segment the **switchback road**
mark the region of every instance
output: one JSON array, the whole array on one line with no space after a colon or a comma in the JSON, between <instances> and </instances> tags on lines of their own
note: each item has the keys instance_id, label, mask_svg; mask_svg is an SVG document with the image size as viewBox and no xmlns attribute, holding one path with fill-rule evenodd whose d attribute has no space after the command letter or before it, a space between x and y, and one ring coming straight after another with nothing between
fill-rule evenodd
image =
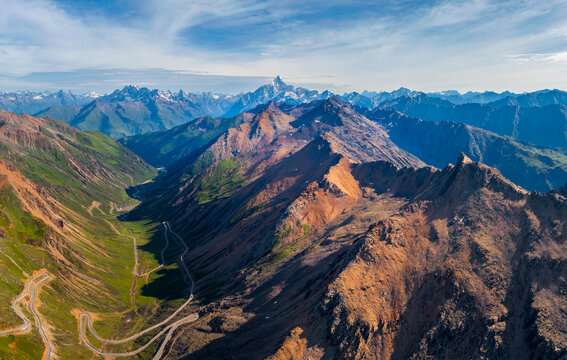
<instances>
[{"instance_id":1,"label":"switchback road","mask_svg":"<svg viewBox=\"0 0 567 360\"><path fill-rule=\"evenodd\" d=\"M92 351L99 355L105 356L122 357L132 356L138 354L143 351L160 337L167 332L167 334L159 349L152 359L157 360L161 359L166 346L175 330L181 325L193 322L199 318L198 314L191 314L173 322L170 322L192 301L195 283L187 267L184 262L184 258L189 249L181 237L172 230L169 222L163 222L164 228L164 234L167 244L169 244L168 232L175 236L185 249L180 255L178 260L186 275L190 283L190 293L188 299L174 312L168 317L159 323L126 338L117 340L105 339L98 334L93 327L89 313L84 313L80 315L80 337L83 343ZM103 351L98 349L91 344L86 337L85 332L85 321L87 330L98 340L106 344L121 344L135 340L151 331L155 330L165 325L165 327L147 342L139 348L133 351L120 353ZM165 262L164 257L165 250L162 250L162 261ZM111 223L108 223L114 228Z\"/></svg>"}]
</instances>

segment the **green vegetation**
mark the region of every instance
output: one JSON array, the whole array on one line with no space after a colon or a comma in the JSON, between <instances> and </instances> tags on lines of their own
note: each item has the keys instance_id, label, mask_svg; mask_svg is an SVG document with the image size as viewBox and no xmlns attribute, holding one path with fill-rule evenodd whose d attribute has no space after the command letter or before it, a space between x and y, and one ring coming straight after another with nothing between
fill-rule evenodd
<instances>
[{"instance_id":1,"label":"green vegetation","mask_svg":"<svg viewBox=\"0 0 567 360\"><path fill-rule=\"evenodd\" d=\"M238 125L245 121L243 116L237 116L229 119L223 118L214 118L206 116L185 124L167 130L126 137L119 140L119 142L136 153L149 163L155 166L167 166L175 161L194 153L212 141L230 128Z\"/></svg>"},{"instance_id":2,"label":"green vegetation","mask_svg":"<svg viewBox=\"0 0 567 360\"><path fill-rule=\"evenodd\" d=\"M284 225L283 227L276 232L274 236L274 240L275 240L272 246L272 250L273 250L282 242L280 241L284 239L287 237L291 234L292 228L290 225Z\"/></svg>"},{"instance_id":3,"label":"green vegetation","mask_svg":"<svg viewBox=\"0 0 567 360\"><path fill-rule=\"evenodd\" d=\"M106 135L96 132L80 132L61 122L47 120L40 128L41 135L18 144L0 142L0 160L19 171L27 178L20 186L38 189L48 202L55 199L46 210L63 219L62 236L25 210L20 195L33 206L38 205L36 196L30 193L17 194L7 180L0 190L0 313L0 329L18 325L22 322L10 308L11 302L22 290L34 271L44 269L55 276L39 290L40 303L39 311L45 319L46 325L53 329L55 352L60 359L80 359L92 357L92 352L78 342L76 311L80 310L98 313L94 326L101 335L120 337L134 332L163 318L153 310L157 307L175 306L180 300L164 301L142 291L143 287L162 276L154 272L148 279L134 279L131 272L134 264L132 239L116 234L102 218L108 220L124 235L133 235L137 238L141 268L150 269L159 265L156 248L163 244L163 225L149 221L121 222L112 216L104 216L95 208L90 216L87 209L93 201L102 202L101 208L108 212L110 201L121 207L137 204L125 193L125 188L150 179L156 175L156 171ZM0 337L0 358L40 359L44 346L38 331L34 330L28 334ZM130 349L136 344L130 343L112 349L118 351ZM176 263L166 267L170 271L178 271ZM173 247L165 256L175 255ZM154 345L145 356L156 350Z\"/></svg>"},{"instance_id":4,"label":"green vegetation","mask_svg":"<svg viewBox=\"0 0 567 360\"><path fill-rule=\"evenodd\" d=\"M308 224L302 224L303 236L304 237L308 236L310 233L310 228Z\"/></svg>"},{"instance_id":5,"label":"green vegetation","mask_svg":"<svg viewBox=\"0 0 567 360\"><path fill-rule=\"evenodd\" d=\"M228 158L220 161L208 170L197 182L196 187L199 187L198 198L199 204L205 204L215 199L229 196L234 188L244 182L244 178L239 171L240 165L236 162L234 158Z\"/></svg>"},{"instance_id":6,"label":"green vegetation","mask_svg":"<svg viewBox=\"0 0 567 360\"><path fill-rule=\"evenodd\" d=\"M290 254L294 249L293 247L285 247L275 252L267 264L269 266L274 264L282 260Z\"/></svg>"},{"instance_id":7,"label":"green vegetation","mask_svg":"<svg viewBox=\"0 0 567 360\"><path fill-rule=\"evenodd\" d=\"M6 236L14 241L28 244L36 246L41 246L43 242L46 233L47 227L42 221L32 216L23 209L17 197L8 185L0 187L0 229L4 231Z\"/></svg>"},{"instance_id":8,"label":"green vegetation","mask_svg":"<svg viewBox=\"0 0 567 360\"><path fill-rule=\"evenodd\" d=\"M281 244L282 240L290 236L293 228L289 225L283 225L274 235L274 241L271 249L272 253L269 259L262 267L263 271L264 270L273 266L285 258L298 248L292 243L289 243L279 248ZM305 238L310 235L311 230L308 224L301 224L301 239Z\"/></svg>"}]
</instances>

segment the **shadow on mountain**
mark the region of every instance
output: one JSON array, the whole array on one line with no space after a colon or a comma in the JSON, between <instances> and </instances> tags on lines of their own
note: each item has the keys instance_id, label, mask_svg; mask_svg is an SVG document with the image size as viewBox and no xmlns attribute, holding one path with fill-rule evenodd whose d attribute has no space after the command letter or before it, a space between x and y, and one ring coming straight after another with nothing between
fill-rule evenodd
<instances>
[{"instance_id":1,"label":"shadow on mountain","mask_svg":"<svg viewBox=\"0 0 567 360\"><path fill-rule=\"evenodd\" d=\"M188 283L181 272L182 270L177 267L169 267L160 269L156 272L157 276L154 276L153 279L142 287L142 296L153 297L158 299L171 300L188 298L190 285Z\"/></svg>"}]
</instances>

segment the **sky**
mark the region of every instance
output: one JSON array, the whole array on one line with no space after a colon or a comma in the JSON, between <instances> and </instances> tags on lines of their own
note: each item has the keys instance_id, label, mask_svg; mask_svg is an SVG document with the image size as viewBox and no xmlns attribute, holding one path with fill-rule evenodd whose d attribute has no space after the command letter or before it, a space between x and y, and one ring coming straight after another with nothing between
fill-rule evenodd
<instances>
[{"instance_id":1,"label":"sky","mask_svg":"<svg viewBox=\"0 0 567 360\"><path fill-rule=\"evenodd\" d=\"M350 1L328 0L74 0L0 0L0 91L69 89L78 92L94 91L105 92L130 84L160 89L233 93L250 90L279 75L288 83L320 90L328 89L334 91L391 90L403 87L425 91L457 90L461 91L506 90L521 92L550 88L567 89L567 0L530 1L524 0L421 1L403 0Z\"/></svg>"}]
</instances>

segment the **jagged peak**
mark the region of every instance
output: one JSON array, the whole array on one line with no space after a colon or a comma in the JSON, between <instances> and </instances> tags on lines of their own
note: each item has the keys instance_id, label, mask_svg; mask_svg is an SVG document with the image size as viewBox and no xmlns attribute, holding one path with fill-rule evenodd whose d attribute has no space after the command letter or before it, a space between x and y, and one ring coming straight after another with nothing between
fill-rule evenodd
<instances>
[{"instance_id":1,"label":"jagged peak","mask_svg":"<svg viewBox=\"0 0 567 360\"><path fill-rule=\"evenodd\" d=\"M462 166L466 164L470 164L474 162L467 156L467 155L462 152L458 155L457 166Z\"/></svg>"},{"instance_id":2,"label":"jagged peak","mask_svg":"<svg viewBox=\"0 0 567 360\"><path fill-rule=\"evenodd\" d=\"M252 127L257 127L264 128L265 131L267 127L277 130L281 130L283 131L291 129L289 123L295 119L276 108L268 106L257 113L251 121Z\"/></svg>"},{"instance_id":3,"label":"jagged peak","mask_svg":"<svg viewBox=\"0 0 567 360\"><path fill-rule=\"evenodd\" d=\"M281 88L287 86L287 84L281 79L280 75L277 75L272 81L272 85L277 88Z\"/></svg>"},{"instance_id":4,"label":"jagged peak","mask_svg":"<svg viewBox=\"0 0 567 360\"><path fill-rule=\"evenodd\" d=\"M440 194L450 193L454 196L461 196L459 194L469 194L481 188L486 188L513 198L527 194L527 191L509 180L502 175L499 170L479 162L475 162L462 152L458 158L456 166L447 166L442 172Z\"/></svg>"},{"instance_id":5,"label":"jagged peak","mask_svg":"<svg viewBox=\"0 0 567 360\"><path fill-rule=\"evenodd\" d=\"M269 116L273 116L277 114L284 114L272 103L274 102L270 102L270 103L259 111L253 118L257 118Z\"/></svg>"},{"instance_id":6,"label":"jagged peak","mask_svg":"<svg viewBox=\"0 0 567 360\"><path fill-rule=\"evenodd\" d=\"M347 101L336 95L332 95L326 99L322 100L320 104L316 107L316 109L320 109L326 112L335 112L342 109L346 108L350 109L350 105Z\"/></svg>"},{"instance_id":7,"label":"jagged peak","mask_svg":"<svg viewBox=\"0 0 567 360\"><path fill-rule=\"evenodd\" d=\"M345 125L342 120L351 116L358 118L362 116L352 110L349 103L343 99L335 95L320 102L315 108L299 117L296 121L292 122L292 126L297 127L310 126L315 123L317 127L321 124L325 124L332 127L341 126Z\"/></svg>"},{"instance_id":8,"label":"jagged peak","mask_svg":"<svg viewBox=\"0 0 567 360\"><path fill-rule=\"evenodd\" d=\"M142 89L137 86L138 85L127 85L122 88L121 92L136 92Z\"/></svg>"}]
</instances>

